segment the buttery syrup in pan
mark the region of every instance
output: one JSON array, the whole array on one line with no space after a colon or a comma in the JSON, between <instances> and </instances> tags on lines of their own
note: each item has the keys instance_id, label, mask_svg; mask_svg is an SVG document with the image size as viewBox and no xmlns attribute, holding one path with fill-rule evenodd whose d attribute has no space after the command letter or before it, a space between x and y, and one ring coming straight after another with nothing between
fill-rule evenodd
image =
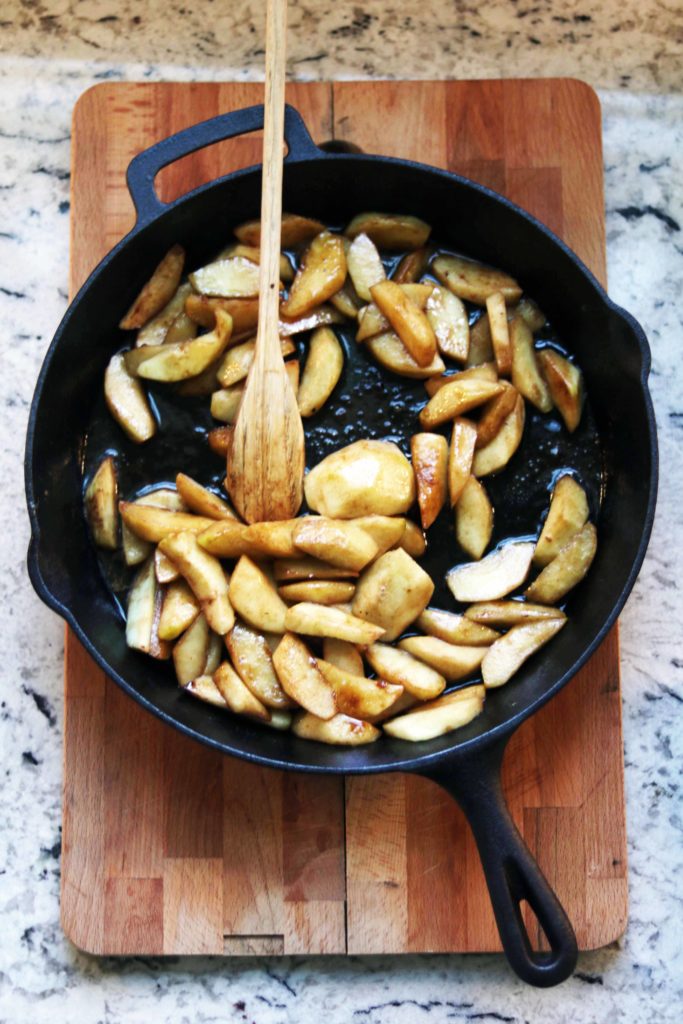
<instances>
[{"instance_id":1,"label":"buttery syrup in pan","mask_svg":"<svg viewBox=\"0 0 683 1024\"><path fill-rule=\"evenodd\" d=\"M523 441L505 469L482 479L494 509L494 530L487 553L511 539L536 539L546 515L554 482L569 471L586 490L592 521L597 522L601 496L603 469L599 438L588 397L578 429L570 436L558 413L541 414L527 401ZM129 441L108 413L101 390L95 403L83 450L84 490L105 455L115 455L119 480L119 497L128 501L160 486L174 487L176 473L183 472L223 494L224 461L212 452L206 440L207 432L218 425L209 413L210 398L182 398L176 394L173 385L151 384L147 391L160 423L156 436L141 446ZM423 382L397 376L376 364L364 345L355 343L355 326L334 325L345 354L344 370L334 391L319 413L305 420L307 468L311 468L332 452L361 438L393 440L409 458L411 436L421 430L418 415L427 400ZM446 585L444 576L453 566L470 560L455 541L454 513L447 505L428 532L426 553L419 561L436 585L431 605L455 611L459 609ZM110 592L123 614L127 591L136 570L125 566L121 553L98 550L99 562ZM535 335L537 348L550 346L569 356L561 341L561 331L548 324ZM307 334L295 338L302 369L305 363ZM483 313L480 308L467 303L471 324ZM437 429L450 439L450 424ZM389 273L400 256L385 262ZM409 514L420 522L415 508Z\"/></svg>"}]
</instances>

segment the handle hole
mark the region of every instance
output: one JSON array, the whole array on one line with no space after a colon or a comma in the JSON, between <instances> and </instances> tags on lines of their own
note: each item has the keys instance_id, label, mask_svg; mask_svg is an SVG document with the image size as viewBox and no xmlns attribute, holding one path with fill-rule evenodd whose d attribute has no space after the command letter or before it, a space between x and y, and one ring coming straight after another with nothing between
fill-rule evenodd
<instances>
[{"instance_id":1,"label":"handle hole","mask_svg":"<svg viewBox=\"0 0 683 1024\"><path fill-rule=\"evenodd\" d=\"M159 200L164 203L170 203L187 193L224 175L260 163L262 159L263 135L261 130L237 137L214 143L187 155L162 168L155 177L154 186L155 192ZM288 152L285 144L284 155Z\"/></svg>"},{"instance_id":2,"label":"handle hole","mask_svg":"<svg viewBox=\"0 0 683 1024\"><path fill-rule=\"evenodd\" d=\"M530 947L536 954L548 954L552 950L546 933L540 921L533 908L527 899L520 899L518 906L524 928L528 937Z\"/></svg>"}]
</instances>

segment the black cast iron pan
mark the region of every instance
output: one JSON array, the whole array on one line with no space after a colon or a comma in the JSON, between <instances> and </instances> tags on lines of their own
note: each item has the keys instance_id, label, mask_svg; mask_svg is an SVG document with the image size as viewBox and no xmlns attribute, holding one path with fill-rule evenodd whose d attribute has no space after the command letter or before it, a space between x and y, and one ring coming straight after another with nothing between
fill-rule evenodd
<instances>
[{"instance_id":1,"label":"black cast iron pan","mask_svg":"<svg viewBox=\"0 0 683 1024\"><path fill-rule=\"evenodd\" d=\"M127 444L104 410L101 379L109 357L123 342L116 323L160 257L176 241L187 247L189 269L211 259L241 220L258 215L261 177L258 167L230 174L168 205L157 199L153 179L163 166L206 145L262 127L261 106L216 117L162 141L132 160L127 179L137 212L135 229L99 264L66 313L42 366L31 411L26 452L26 487L32 534L27 563L38 596L67 620L96 662L131 696L170 725L220 751L275 768L328 773L416 772L435 780L452 794L468 817L479 848L504 949L514 970L529 983L548 987L569 977L578 954L571 925L511 820L500 787L500 765L507 741L520 724L558 692L588 659L617 619L643 560L655 510L657 453L654 417L646 383L651 355L643 332L633 318L613 304L579 259L542 225L495 193L454 175L411 162L352 153L326 152L314 145L297 111L287 108L284 208L340 225L363 209L407 211L430 222L441 244L511 271L543 308L584 371L591 405L574 440L561 440L551 421L531 416L521 451L491 488L499 538L533 532L547 500L552 471L563 460L576 469L587 488L600 538L593 568L569 602L570 622L554 641L521 670L512 683L489 696L484 713L464 729L417 746L385 736L371 746L348 749L329 747L268 730L190 699L169 682L169 669L126 648L120 611L112 597L118 587L116 563L101 563L89 539L82 509L82 480L106 450L118 452L122 494L133 494L142 484L173 479L180 469L206 482L219 481L223 470L200 435L212 425L204 402L178 407L161 388L153 393L162 423L156 439L139 449ZM392 381L346 338L347 362L344 379L307 436L309 465L331 450L362 436L394 437L403 445L415 429L418 394L424 403L422 385ZM425 566L436 580L455 562L445 526L436 524ZM520 914L520 901L529 901L547 937L549 953L533 953ZM434 603L452 607L452 600L437 592Z\"/></svg>"}]
</instances>

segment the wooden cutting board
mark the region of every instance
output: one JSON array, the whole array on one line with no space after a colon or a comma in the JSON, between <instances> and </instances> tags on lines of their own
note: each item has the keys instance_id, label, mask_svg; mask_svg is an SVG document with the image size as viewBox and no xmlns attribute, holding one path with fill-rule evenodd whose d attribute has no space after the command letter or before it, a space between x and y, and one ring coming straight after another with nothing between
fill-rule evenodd
<instances>
[{"instance_id":1,"label":"wooden cutting board","mask_svg":"<svg viewBox=\"0 0 683 1024\"><path fill-rule=\"evenodd\" d=\"M62 891L62 921L65 932L80 948L99 954L210 954L378 953L498 950L497 934L472 836L455 804L433 783L407 776L338 779L280 773L222 757L164 727L109 682L67 630ZM288 86L288 100L298 107L315 139L347 138L368 151L415 159L463 173L508 195L560 233L604 282L605 251L600 112L595 94L579 81L315 83ZM618 641L615 629L586 669L554 701L524 726L510 744L505 763L504 784L515 819L573 921L581 948L600 947L621 935L627 919L627 888ZM98 261L134 223L125 182L125 167L134 154L172 132L214 115L262 100L262 87L256 84L106 84L87 91L75 108L73 130L71 291L75 291ZM157 181L162 198L170 199L225 172L260 161L260 138L252 136L213 146L164 170Z\"/></svg>"}]
</instances>

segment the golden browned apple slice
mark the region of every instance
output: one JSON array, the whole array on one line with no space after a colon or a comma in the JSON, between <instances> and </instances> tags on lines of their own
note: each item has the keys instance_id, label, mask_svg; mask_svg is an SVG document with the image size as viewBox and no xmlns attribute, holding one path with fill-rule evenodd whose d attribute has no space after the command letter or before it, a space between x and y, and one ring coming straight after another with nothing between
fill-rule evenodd
<instances>
[{"instance_id":1,"label":"golden browned apple slice","mask_svg":"<svg viewBox=\"0 0 683 1024\"><path fill-rule=\"evenodd\" d=\"M164 340L164 344L176 344L196 338L198 331L198 325L182 310L173 321L169 327Z\"/></svg>"},{"instance_id":2,"label":"golden browned apple slice","mask_svg":"<svg viewBox=\"0 0 683 1024\"><path fill-rule=\"evenodd\" d=\"M583 579L591 565L597 549L597 531L592 523L587 523L584 527L572 536L555 557L542 571L525 593L529 600L545 604L556 604Z\"/></svg>"},{"instance_id":3,"label":"golden browned apple slice","mask_svg":"<svg viewBox=\"0 0 683 1024\"><path fill-rule=\"evenodd\" d=\"M227 709L227 704L217 687L213 679L212 675L206 674L198 677L181 686L187 693L204 702L222 708Z\"/></svg>"},{"instance_id":4,"label":"golden browned apple slice","mask_svg":"<svg viewBox=\"0 0 683 1024\"><path fill-rule=\"evenodd\" d=\"M403 693L403 686L378 679L369 679L341 669L322 659L317 659L317 666L333 690L338 710L343 713L362 719L371 719L387 710Z\"/></svg>"},{"instance_id":5,"label":"golden browned apple slice","mask_svg":"<svg viewBox=\"0 0 683 1024\"><path fill-rule=\"evenodd\" d=\"M307 358L297 396L297 401L300 413L303 417L310 417L320 410L332 393L342 373L344 360L342 348L333 331L326 326L315 331L310 341Z\"/></svg>"},{"instance_id":6,"label":"golden browned apple slice","mask_svg":"<svg viewBox=\"0 0 683 1024\"><path fill-rule=\"evenodd\" d=\"M486 300L486 306L494 355L498 371L501 376L509 376L512 369L512 358L511 343L509 333L506 302L502 292L496 291L488 296Z\"/></svg>"},{"instance_id":7,"label":"golden browned apple slice","mask_svg":"<svg viewBox=\"0 0 683 1024\"><path fill-rule=\"evenodd\" d=\"M287 609L285 617L285 628L290 631L310 636L331 637L362 645L373 643L383 635L384 631L382 627L367 621L338 607L328 607L310 602L301 602Z\"/></svg>"},{"instance_id":8,"label":"golden browned apple slice","mask_svg":"<svg viewBox=\"0 0 683 1024\"><path fill-rule=\"evenodd\" d=\"M444 676L406 651L384 644L376 643L369 647L365 653L369 663L382 679L404 687L405 691L420 700L432 699L442 693L446 685Z\"/></svg>"},{"instance_id":9,"label":"golden browned apple slice","mask_svg":"<svg viewBox=\"0 0 683 1024\"><path fill-rule=\"evenodd\" d=\"M152 554L152 546L150 542L141 539L122 519L122 547L126 564L130 566L139 564ZM187 511L187 507L181 498L177 491L167 488L158 488L135 499L135 504L142 505L149 505L173 511Z\"/></svg>"},{"instance_id":10,"label":"golden browned apple slice","mask_svg":"<svg viewBox=\"0 0 683 1024\"><path fill-rule=\"evenodd\" d=\"M496 631L468 618L463 615L434 608L427 608L416 621L416 626L428 634L455 645L474 646L488 646L500 636Z\"/></svg>"},{"instance_id":11,"label":"golden browned apple slice","mask_svg":"<svg viewBox=\"0 0 683 1024\"><path fill-rule=\"evenodd\" d=\"M350 222L344 232L346 236L353 239L364 233L380 248L392 250L418 249L425 244L431 232L430 225L416 217L408 215L367 212L356 215Z\"/></svg>"},{"instance_id":12,"label":"golden browned apple slice","mask_svg":"<svg viewBox=\"0 0 683 1024\"><path fill-rule=\"evenodd\" d=\"M191 285L183 284L176 291L166 305L139 330L136 339L136 347L147 345L158 345L164 343L171 327L180 315L184 313L186 300L192 292Z\"/></svg>"},{"instance_id":13,"label":"golden browned apple slice","mask_svg":"<svg viewBox=\"0 0 683 1024\"><path fill-rule=\"evenodd\" d=\"M469 419L457 417L453 423L448 465L448 483L451 507L456 505L471 474L477 435L477 426Z\"/></svg>"},{"instance_id":14,"label":"golden browned apple slice","mask_svg":"<svg viewBox=\"0 0 683 1024\"><path fill-rule=\"evenodd\" d=\"M288 709L293 706L292 700L283 690L275 670L270 649L264 636L239 621L225 637L225 643L230 654L232 664L242 680L262 703L270 708Z\"/></svg>"},{"instance_id":15,"label":"golden browned apple slice","mask_svg":"<svg viewBox=\"0 0 683 1024\"><path fill-rule=\"evenodd\" d=\"M502 427L505 420L514 411L517 401L518 393L514 387L506 382L502 382L504 387L501 393L489 401L483 408L477 424L477 438L475 447L479 449L485 447L494 439Z\"/></svg>"},{"instance_id":16,"label":"golden browned apple slice","mask_svg":"<svg viewBox=\"0 0 683 1024\"><path fill-rule=\"evenodd\" d=\"M392 279L401 284L417 282L420 279L427 269L429 261L431 257L431 249L427 246L423 246L415 250L406 254L401 260L393 274Z\"/></svg>"},{"instance_id":17,"label":"golden browned apple slice","mask_svg":"<svg viewBox=\"0 0 683 1024\"><path fill-rule=\"evenodd\" d=\"M198 533L202 532L212 525L216 521L208 518L138 503L121 501L119 507L123 522L138 536L144 540L156 543L168 535L180 532L188 532Z\"/></svg>"},{"instance_id":18,"label":"golden browned apple slice","mask_svg":"<svg viewBox=\"0 0 683 1024\"><path fill-rule=\"evenodd\" d=\"M526 322L520 317L515 317L509 324L512 361L512 383L519 392L542 412L548 412L554 407L549 388L539 369L532 334Z\"/></svg>"},{"instance_id":19,"label":"golden browned apple slice","mask_svg":"<svg viewBox=\"0 0 683 1024\"><path fill-rule=\"evenodd\" d=\"M233 386L246 378L253 363L256 342L253 338L229 349L218 369L216 375L219 383L224 389ZM281 339L280 345L283 358L296 352L295 344L289 338Z\"/></svg>"},{"instance_id":20,"label":"golden browned apple slice","mask_svg":"<svg viewBox=\"0 0 683 1024\"><path fill-rule=\"evenodd\" d=\"M185 304L185 311L188 316L199 325L209 329L214 329L216 309L221 309L231 316L233 323L233 339L241 337L248 333L254 334L257 325L258 317L258 298L223 298L192 294L188 295Z\"/></svg>"},{"instance_id":21,"label":"golden browned apple slice","mask_svg":"<svg viewBox=\"0 0 683 1024\"><path fill-rule=\"evenodd\" d=\"M337 714L328 720L324 720L310 713L304 713L295 717L292 726L293 733L303 739L312 740L332 745L356 746L376 741L382 733L376 727L367 722L356 719L344 714Z\"/></svg>"},{"instance_id":22,"label":"golden browned apple slice","mask_svg":"<svg viewBox=\"0 0 683 1024\"><path fill-rule=\"evenodd\" d=\"M413 708L421 703L414 695L405 690L401 696L383 712L375 716L369 716L367 719L375 725L394 718Z\"/></svg>"},{"instance_id":23,"label":"golden browned apple slice","mask_svg":"<svg viewBox=\"0 0 683 1024\"><path fill-rule=\"evenodd\" d=\"M341 670L359 676L364 676L363 660L357 648L347 641L326 637L323 641L323 656L326 661L334 665Z\"/></svg>"},{"instance_id":24,"label":"golden browned apple slice","mask_svg":"<svg viewBox=\"0 0 683 1024\"><path fill-rule=\"evenodd\" d=\"M544 377L548 385L553 402L560 412L568 430L573 434L580 421L583 407L584 393L582 372L576 365L549 347L538 353L538 360Z\"/></svg>"},{"instance_id":25,"label":"golden browned apple slice","mask_svg":"<svg viewBox=\"0 0 683 1024\"><path fill-rule=\"evenodd\" d=\"M470 476L467 481L458 500L455 513L456 523L456 538L461 548L473 559L480 559L490 542L493 527L494 511L485 489L475 476Z\"/></svg>"},{"instance_id":26,"label":"golden browned apple slice","mask_svg":"<svg viewBox=\"0 0 683 1024\"><path fill-rule=\"evenodd\" d=\"M546 323L546 316L534 301L528 297L523 297L515 307L510 310L510 319L513 316L521 316L533 332L539 331Z\"/></svg>"},{"instance_id":27,"label":"golden browned apple slice","mask_svg":"<svg viewBox=\"0 0 683 1024\"><path fill-rule=\"evenodd\" d=\"M356 336L356 341L361 342L381 333L388 331L390 327L389 321L374 302L362 307L358 314L359 327ZM435 287L432 283L407 283L405 284L397 284L406 299L421 310L426 308L427 302Z\"/></svg>"},{"instance_id":28,"label":"golden browned apple slice","mask_svg":"<svg viewBox=\"0 0 683 1024\"><path fill-rule=\"evenodd\" d=\"M226 501L185 474L179 472L176 477L176 486L179 493L189 508L197 514L218 520L237 520L236 514Z\"/></svg>"},{"instance_id":29,"label":"golden browned apple slice","mask_svg":"<svg viewBox=\"0 0 683 1024\"><path fill-rule=\"evenodd\" d=\"M574 478L567 474L559 479L554 487L549 510L536 546L534 561L535 565L544 566L553 560L570 538L583 527L589 517L589 508L585 491Z\"/></svg>"},{"instance_id":30,"label":"golden browned apple slice","mask_svg":"<svg viewBox=\"0 0 683 1024\"><path fill-rule=\"evenodd\" d=\"M399 647L421 661L427 664L444 676L447 682L457 682L474 673L481 663L487 648L452 644L432 636L414 636L400 641Z\"/></svg>"},{"instance_id":31,"label":"golden browned apple slice","mask_svg":"<svg viewBox=\"0 0 683 1024\"><path fill-rule=\"evenodd\" d=\"M213 331L196 338L174 344L165 344L161 346L145 346L127 354L126 361L129 370L136 373L140 378L164 382L178 382L199 375L219 357L228 344L232 330L232 321L228 314L218 310L216 317L216 325ZM146 352L152 353L150 357L139 364L135 372L129 364L129 357Z\"/></svg>"},{"instance_id":32,"label":"golden browned apple slice","mask_svg":"<svg viewBox=\"0 0 683 1024\"><path fill-rule=\"evenodd\" d=\"M369 534L349 520L336 520L321 516L309 516L300 518L293 531L293 541L299 550L332 565L359 571L365 567L378 554L378 547Z\"/></svg>"},{"instance_id":33,"label":"golden browned apple slice","mask_svg":"<svg viewBox=\"0 0 683 1024\"><path fill-rule=\"evenodd\" d=\"M438 391L445 386L456 381L471 380L482 380L489 381L494 383L498 381L498 373L494 362L488 362L462 370L454 374L450 372L438 377L434 377L425 381L424 386L427 393L431 398Z\"/></svg>"},{"instance_id":34,"label":"golden browned apple slice","mask_svg":"<svg viewBox=\"0 0 683 1024\"><path fill-rule=\"evenodd\" d=\"M383 628L385 641L395 639L425 609L434 591L434 584L429 576L405 550L398 548L382 555L360 575L353 603L353 615Z\"/></svg>"},{"instance_id":35,"label":"golden browned apple slice","mask_svg":"<svg viewBox=\"0 0 683 1024\"><path fill-rule=\"evenodd\" d=\"M132 441L142 443L148 440L156 433L157 423L140 382L127 371L124 353L118 353L111 358L105 372L104 383L105 400L111 415Z\"/></svg>"},{"instance_id":36,"label":"golden browned apple slice","mask_svg":"<svg viewBox=\"0 0 683 1024\"><path fill-rule=\"evenodd\" d=\"M234 520L225 519L218 521L214 521L203 531L198 536L199 544L211 554L219 558L238 558L251 551L252 547L247 540L247 526Z\"/></svg>"},{"instance_id":37,"label":"golden browned apple slice","mask_svg":"<svg viewBox=\"0 0 683 1024\"><path fill-rule=\"evenodd\" d=\"M212 676L220 664L224 654L224 650L223 637L210 630L208 650L204 672Z\"/></svg>"},{"instance_id":38,"label":"golden browned apple slice","mask_svg":"<svg viewBox=\"0 0 683 1024\"><path fill-rule=\"evenodd\" d=\"M406 714L393 718L383 726L385 733L396 738L416 742L432 739L469 724L483 710L485 697L483 686L472 686L441 697L424 705L418 707Z\"/></svg>"},{"instance_id":39,"label":"golden browned apple slice","mask_svg":"<svg viewBox=\"0 0 683 1024\"><path fill-rule=\"evenodd\" d=\"M228 632L234 624L234 613L228 594L228 580L219 561L200 546L194 534L186 532L167 536L160 544L161 549L177 567L192 589L200 604L210 627L221 636Z\"/></svg>"},{"instance_id":40,"label":"golden browned apple slice","mask_svg":"<svg viewBox=\"0 0 683 1024\"><path fill-rule=\"evenodd\" d=\"M286 317L293 318L298 317L324 302L337 292L345 283L347 272L347 264L344 241L340 236L324 230L313 239L304 255L291 288L288 299L281 305L282 312Z\"/></svg>"},{"instance_id":41,"label":"golden browned apple slice","mask_svg":"<svg viewBox=\"0 0 683 1024\"><path fill-rule=\"evenodd\" d=\"M281 310L278 329L280 337L284 338L316 329L323 326L343 323L345 317L329 304L322 304L297 317L287 317Z\"/></svg>"},{"instance_id":42,"label":"golden browned apple slice","mask_svg":"<svg viewBox=\"0 0 683 1024\"><path fill-rule=\"evenodd\" d=\"M230 597L235 609L251 626L264 632L283 633L285 629L285 616L287 607L278 594L274 584L261 567L246 555L241 555L230 580Z\"/></svg>"},{"instance_id":43,"label":"golden browned apple slice","mask_svg":"<svg viewBox=\"0 0 683 1024\"><path fill-rule=\"evenodd\" d=\"M368 339L366 343L368 349L380 365L400 376L416 379L423 379L442 374L445 370L445 365L440 355L436 354L429 365L422 367L414 360L399 337L392 331L387 331Z\"/></svg>"},{"instance_id":44,"label":"golden browned apple slice","mask_svg":"<svg viewBox=\"0 0 683 1024\"><path fill-rule=\"evenodd\" d=\"M177 291L184 266L185 252L182 246L174 245L166 254L153 272L152 276L146 283L128 311L122 319L119 326L126 330L141 328L166 305Z\"/></svg>"},{"instance_id":45,"label":"golden browned apple slice","mask_svg":"<svg viewBox=\"0 0 683 1024\"><path fill-rule=\"evenodd\" d=\"M472 473L479 478L498 471L507 465L521 443L525 421L525 404L521 395L517 394L513 409L504 420L496 435L487 444L475 451L474 459L472 465Z\"/></svg>"},{"instance_id":46,"label":"golden browned apple slice","mask_svg":"<svg viewBox=\"0 0 683 1024\"><path fill-rule=\"evenodd\" d=\"M244 382L241 381L233 386L216 391L211 395L211 415L216 419L225 423L235 423L244 390ZM294 392L298 389L299 375L299 365L297 360L290 360L284 365Z\"/></svg>"},{"instance_id":47,"label":"golden browned apple slice","mask_svg":"<svg viewBox=\"0 0 683 1024\"><path fill-rule=\"evenodd\" d=\"M242 257L258 265L261 260L261 252L260 247L241 243L229 246L220 254L220 258L238 257ZM288 257L281 252L279 262L279 272L281 280L288 283L294 280L294 271Z\"/></svg>"},{"instance_id":48,"label":"golden browned apple slice","mask_svg":"<svg viewBox=\"0 0 683 1024\"><path fill-rule=\"evenodd\" d=\"M378 555L382 554L399 543L405 531L406 521L403 517L378 515L369 515L355 518L350 521L369 535L378 547Z\"/></svg>"},{"instance_id":49,"label":"golden browned apple slice","mask_svg":"<svg viewBox=\"0 0 683 1024\"><path fill-rule=\"evenodd\" d=\"M349 278L338 292L331 296L329 301L332 306L346 318L355 321L358 319L359 312L363 304L356 292Z\"/></svg>"},{"instance_id":50,"label":"golden browned apple slice","mask_svg":"<svg viewBox=\"0 0 683 1024\"><path fill-rule=\"evenodd\" d=\"M411 437L411 457L416 480L418 502L423 529L428 529L437 517L445 502L447 489L448 443L442 435L430 433L419 433Z\"/></svg>"},{"instance_id":51,"label":"golden browned apple slice","mask_svg":"<svg viewBox=\"0 0 683 1024\"><path fill-rule=\"evenodd\" d=\"M85 492L85 509L94 542L97 546L108 549L116 549L118 541L118 486L116 468L113 458L109 456L100 463Z\"/></svg>"},{"instance_id":52,"label":"golden browned apple slice","mask_svg":"<svg viewBox=\"0 0 683 1024\"><path fill-rule=\"evenodd\" d=\"M180 574L174 564L157 548L154 553L154 559L155 573L158 583L162 585L168 584L178 579Z\"/></svg>"},{"instance_id":53,"label":"golden browned apple slice","mask_svg":"<svg viewBox=\"0 0 683 1024\"><path fill-rule=\"evenodd\" d=\"M482 663L482 675L486 688L504 686L526 660L543 646L565 625L566 619L556 618L514 626L488 649Z\"/></svg>"},{"instance_id":54,"label":"golden browned apple slice","mask_svg":"<svg viewBox=\"0 0 683 1024\"><path fill-rule=\"evenodd\" d=\"M371 302L371 287L385 279L386 275L380 256L374 243L365 233L360 233L354 239L348 249L347 256L348 273L359 297L366 302Z\"/></svg>"},{"instance_id":55,"label":"golden browned apple slice","mask_svg":"<svg viewBox=\"0 0 683 1024\"><path fill-rule=\"evenodd\" d=\"M149 559L137 573L128 596L126 619L126 642L128 647L141 651L157 659L167 659L171 652L170 644L159 638L158 630L162 601L162 593L155 578L153 560Z\"/></svg>"},{"instance_id":56,"label":"golden browned apple slice","mask_svg":"<svg viewBox=\"0 0 683 1024\"><path fill-rule=\"evenodd\" d=\"M169 641L175 639L188 628L200 613L200 606L190 587L184 579L179 579L169 585L164 596L159 623L158 632L160 639Z\"/></svg>"},{"instance_id":57,"label":"golden browned apple slice","mask_svg":"<svg viewBox=\"0 0 683 1024\"><path fill-rule=\"evenodd\" d=\"M517 282L508 274L472 260L452 255L440 255L432 262L432 270L438 279L460 298L481 305L485 305L487 297L494 292L501 292L508 303L516 302L521 296L522 292Z\"/></svg>"},{"instance_id":58,"label":"golden browned apple slice","mask_svg":"<svg viewBox=\"0 0 683 1024\"><path fill-rule=\"evenodd\" d=\"M502 391L502 384L470 378L468 379L455 379L438 390L421 411L419 416L422 427L426 429L430 429L465 413L484 403Z\"/></svg>"},{"instance_id":59,"label":"golden browned apple slice","mask_svg":"<svg viewBox=\"0 0 683 1024\"><path fill-rule=\"evenodd\" d=\"M219 666L214 673L213 678L218 689L230 710L237 714L246 716L267 724L271 719L271 713L252 692L241 679L227 660Z\"/></svg>"},{"instance_id":60,"label":"golden browned apple slice","mask_svg":"<svg viewBox=\"0 0 683 1024\"><path fill-rule=\"evenodd\" d=\"M333 690L318 668L316 660L304 641L291 633L285 632L273 655L273 663L283 689L290 698L320 719L331 719L336 712L337 708Z\"/></svg>"},{"instance_id":61,"label":"golden browned apple slice","mask_svg":"<svg viewBox=\"0 0 683 1024\"><path fill-rule=\"evenodd\" d=\"M495 360L488 316L485 310L480 317L470 326L470 343L466 366L470 368Z\"/></svg>"},{"instance_id":62,"label":"golden browned apple slice","mask_svg":"<svg viewBox=\"0 0 683 1024\"><path fill-rule=\"evenodd\" d=\"M476 603L469 606L465 613L466 619L484 626L495 626L506 627L530 622L541 621L557 618L566 619L565 613L554 607L539 604L535 604L525 600L496 600L498 601Z\"/></svg>"},{"instance_id":63,"label":"golden browned apple slice","mask_svg":"<svg viewBox=\"0 0 683 1024\"><path fill-rule=\"evenodd\" d=\"M179 685L183 686L202 675L206 673L206 665L209 653L210 631L205 617L201 612L186 630L173 647L173 656L174 666Z\"/></svg>"},{"instance_id":64,"label":"golden browned apple slice","mask_svg":"<svg viewBox=\"0 0 683 1024\"><path fill-rule=\"evenodd\" d=\"M207 435L207 439L209 446L214 453L223 459L226 459L230 448L233 430L232 427L222 426L210 430Z\"/></svg>"},{"instance_id":65,"label":"golden browned apple slice","mask_svg":"<svg viewBox=\"0 0 683 1024\"><path fill-rule=\"evenodd\" d=\"M436 354L436 336L426 315L406 294L401 286L390 280L384 280L370 288L372 298L378 308L398 335L411 356L420 367L430 366Z\"/></svg>"},{"instance_id":66,"label":"golden browned apple slice","mask_svg":"<svg viewBox=\"0 0 683 1024\"><path fill-rule=\"evenodd\" d=\"M355 442L332 453L324 459L307 474L304 484L306 501L312 510L329 517L347 519L373 514L392 515L405 513L415 500L416 491L413 468L395 443L369 439Z\"/></svg>"},{"instance_id":67,"label":"golden browned apple slice","mask_svg":"<svg viewBox=\"0 0 683 1024\"><path fill-rule=\"evenodd\" d=\"M306 580L278 586L278 593L287 603L312 603L330 606L352 601L355 591L355 586L348 582L336 580Z\"/></svg>"},{"instance_id":68,"label":"golden browned apple slice","mask_svg":"<svg viewBox=\"0 0 683 1024\"><path fill-rule=\"evenodd\" d=\"M397 546L403 549L407 554L413 558L421 557L425 552L427 544L425 535L422 529L410 519L406 519L404 529Z\"/></svg>"},{"instance_id":69,"label":"golden browned apple slice","mask_svg":"<svg viewBox=\"0 0 683 1024\"><path fill-rule=\"evenodd\" d=\"M229 257L224 259L220 259L201 268L189 275L190 282L196 292L212 297L237 298L251 298L258 295L260 267L244 257Z\"/></svg>"},{"instance_id":70,"label":"golden browned apple slice","mask_svg":"<svg viewBox=\"0 0 683 1024\"><path fill-rule=\"evenodd\" d=\"M335 567L310 557L290 558L276 559L273 566L274 577L279 582L288 582L301 580L354 579L359 575L357 571Z\"/></svg>"},{"instance_id":71,"label":"golden browned apple slice","mask_svg":"<svg viewBox=\"0 0 683 1024\"><path fill-rule=\"evenodd\" d=\"M309 240L325 230L324 225L316 220L291 213L283 212L281 222L281 246L286 249L295 247ZM261 232L261 222L259 218L242 223L234 229L234 233L240 242L253 246L260 246Z\"/></svg>"},{"instance_id":72,"label":"golden browned apple slice","mask_svg":"<svg viewBox=\"0 0 683 1024\"><path fill-rule=\"evenodd\" d=\"M467 312L462 301L448 289L435 287L427 302L426 315L436 337L438 348L442 355L463 363L467 360L470 343L470 332Z\"/></svg>"},{"instance_id":73,"label":"golden browned apple slice","mask_svg":"<svg viewBox=\"0 0 683 1024\"><path fill-rule=\"evenodd\" d=\"M535 545L530 542L516 541L508 543L479 561L462 564L451 570L446 577L446 581L456 600L463 603L477 602L494 600L505 596L521 585L528 575Z\"/></svg>"}]
</instances>

